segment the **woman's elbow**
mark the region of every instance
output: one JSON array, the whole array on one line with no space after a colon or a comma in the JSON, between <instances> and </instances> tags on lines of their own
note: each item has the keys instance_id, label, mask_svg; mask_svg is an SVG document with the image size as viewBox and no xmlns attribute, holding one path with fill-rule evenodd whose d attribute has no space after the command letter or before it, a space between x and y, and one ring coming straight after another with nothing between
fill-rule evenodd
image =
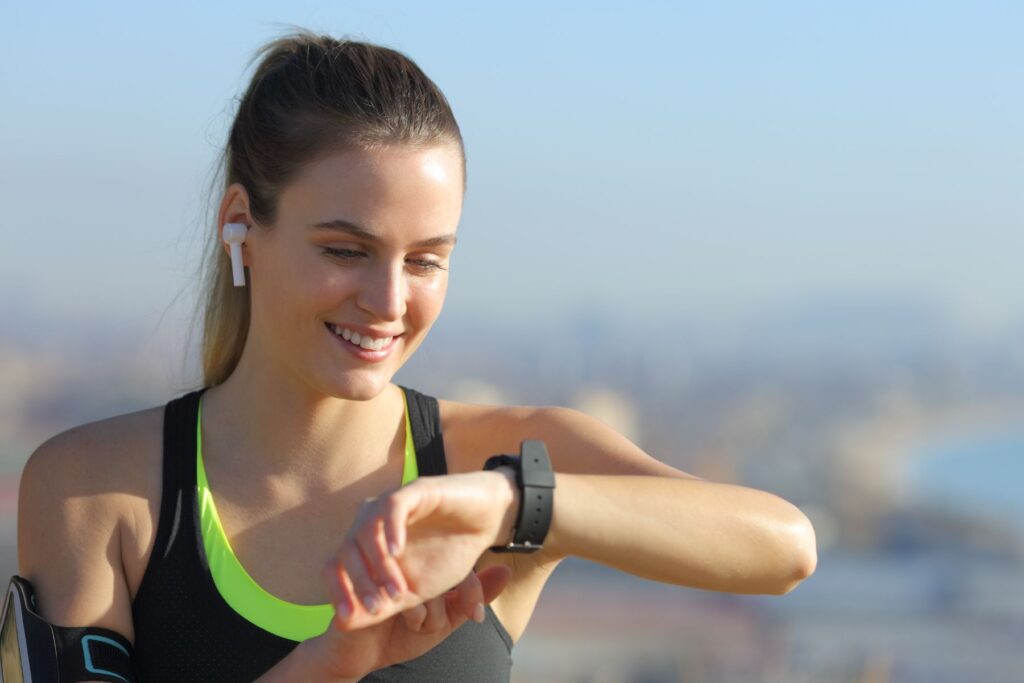
<instances>
[{"instance_id":1,"label":"woman's elbow","mask_svg":"<svg viewBox=\"0 0 1024 683\"><path fill-rule=\"evenodd\" d=\"M790 592L800 583L812 575L816 571L817 561L816 536L811 522L804 517L804 521L797 525L788 545L794 556L793 569L788 580L779 594L782 595Z\"/></svg>"}]
</instances>

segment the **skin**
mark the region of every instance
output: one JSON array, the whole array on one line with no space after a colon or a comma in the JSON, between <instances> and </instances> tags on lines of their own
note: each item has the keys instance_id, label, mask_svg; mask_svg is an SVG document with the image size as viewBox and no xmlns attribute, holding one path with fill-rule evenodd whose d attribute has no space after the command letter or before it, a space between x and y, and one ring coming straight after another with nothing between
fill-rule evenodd
<instances>
[{"instance_id":1,"label":"skin","mask_svg":"<svg viewBox=\"0 0 1024 683\"><path fill-rule=\"evenodd\" d=\"M229 187L222 204L220 223L241 222L251 226L241 251L251 281L252 319L248 338L237 368L225 382L207 391L203 410L229 435L246 468L258 476L275 476L276 494L311 492L326 483L345 479L369 457L379 461L382 448L381 425L397 425L403 409L400 390L391 384L392 377L420 345L442 310L447 287L452 244L412 248L417 241L455 235L463 201L461 160L456 149L446 146L425 148L388 147L371 151L342 151L309 164L281 194L274 226L263 226L252 221L246 189L237 183ZM390 356L381 363L367 363L347 352L324 326L325 321L401 333ZM380 236L379 244L342 232L308 230L308 225L342 218ZM342 255L324 254L324 248L346 250Z\"/></svg>"},{"instance_id":2,"label":"skin","mask_svg":"<svg viewBox=\"0 0 1024 683\"><path fill-rule=\"evenodd\" d=\"M204 419L218 426L224 457L244 457L244 461L209 463L207 467L239 474L264 493L271 507L289 500L308 500L381 467L398 436L393 427L405 423L401 392L390 380L420 345L443 309L452 252L463 202L463 168L458 148L446 145L424 148L402 147L339 151L308 164L280 195L274 224L262 226L251 217L248 194L241 184L230 185L221 204L220 225L236 221L249 226L242 251L251 289L251 325L242 356L230 378L204 395ZM413 587L394 564L391 568L402 596L389 605L388 617L401 610L402 623L394 618L369 620L361 604L357 609L364 622L355 624L340 621L321 638L310 641L306 649L331 676L357 675L428 650L477 611L477 603L493 600L509 581L508 569L494 567L452 582L451 571ZM390 355L381 362L368 363L345 350L325 327L325 322L388 332L396 336ZM504 510L491 504L470 552L478 556L486 549L485 542L499 533ZM354 605L352 581L326 567L323 577L335 604ZM373 234L373 238L348 230L319 230L309 226L341 219ZM497 500L504 494L491 483L477 489ZM457 589L438 597L456 582Z\"/></svg>"}]
</instances>

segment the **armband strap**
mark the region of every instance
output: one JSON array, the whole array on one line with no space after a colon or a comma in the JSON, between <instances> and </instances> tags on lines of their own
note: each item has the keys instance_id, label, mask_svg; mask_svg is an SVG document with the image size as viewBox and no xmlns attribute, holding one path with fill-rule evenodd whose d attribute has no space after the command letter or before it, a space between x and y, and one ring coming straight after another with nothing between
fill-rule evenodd
<instances>
[{"instance_id":1,"label":"armband strap","mask_svg":"<svg viewBox=\"0 0 1024 683\"><path fill-rule=\"evenodd\" d=\"M131 662L132 645L123 635L109 629L94 627L74 628L51 626L57 646L60 681L80 681L84 680L113 681L124 683L131 683L134 679Z\"/></svg>"},{"instance_id":2,"label":"armband strap","mask_svg":"<svg viewBox=\"0 0 1024 683\"><path fill-rule=\"evenodd\" d=\"M5 670L8 664L6 658L18 654L21 668L26 674L24 680L70 683L77 681L100 681L116 683L134 683L135 679L131 658L133 645L124 636L110 629L98 627L63 627L47 623L37 611L33 587L25 578L15 575L10 582L3 615L3 631L12 647L7 647L3 653Z\"/></svg>"}]
</instances>

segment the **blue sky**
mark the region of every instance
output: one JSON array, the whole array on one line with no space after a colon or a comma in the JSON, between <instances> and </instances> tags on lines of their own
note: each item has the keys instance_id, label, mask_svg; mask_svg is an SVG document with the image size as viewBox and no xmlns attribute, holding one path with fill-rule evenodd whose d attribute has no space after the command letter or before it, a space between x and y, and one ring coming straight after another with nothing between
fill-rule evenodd
<instances>
[{"instance_id":1,"label":"blue sky","mask_svg":"<svg viewBox=\"0 0 1024 683\"><path fill-rule=\"evenodd\" d=\"M942 312L968 329L1001 330L1024 319L1024 87L1024 4L1013 2L892 2L457 3L445 2L5 3L0 13L0 83L4 104L0 134L0 194L5 248L0 251L0 311L31 310L41 318L154 320L191 281L205 224L204 191L255 49L293 24L388 45L409 54L445 90L463 130L469 161L469 188L445 316L500 316L525 323L595 310L612 320L741 318L837 300L922 305Z\"/></svg>"}]
</instances>

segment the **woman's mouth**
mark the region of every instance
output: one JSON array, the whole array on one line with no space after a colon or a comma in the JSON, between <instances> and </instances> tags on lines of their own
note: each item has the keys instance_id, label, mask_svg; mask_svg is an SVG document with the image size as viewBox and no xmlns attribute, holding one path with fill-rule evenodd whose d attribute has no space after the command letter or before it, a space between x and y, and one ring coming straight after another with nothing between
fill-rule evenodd
<instances>
[{"instance_id":1,"label":"woman's mouth","mask_svg":"<svg viewBox=\"0 0 1024 683\"><path fill-rule=\"evenodd\" d=\"M395 340L401 335L386 336L374 338L368 335L358 333L343 326L327 322L325 326L339 342L351 352L362 359L372 361L381 360L389 355L395 344Z\"/></svg>"}]
</instances>

